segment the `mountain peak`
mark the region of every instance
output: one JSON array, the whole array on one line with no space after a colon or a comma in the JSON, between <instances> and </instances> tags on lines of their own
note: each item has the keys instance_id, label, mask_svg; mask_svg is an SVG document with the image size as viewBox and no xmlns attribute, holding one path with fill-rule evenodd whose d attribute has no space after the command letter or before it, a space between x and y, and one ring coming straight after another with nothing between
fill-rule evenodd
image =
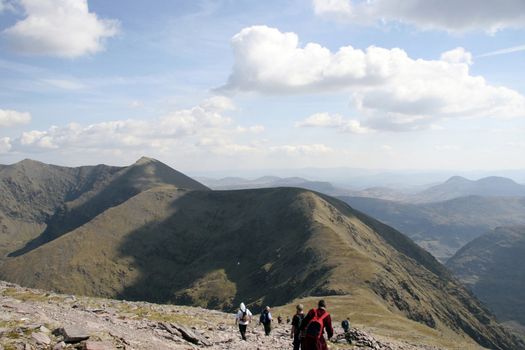
<instances>
[{"instance_id":1,"label":"mountain peak","mask_svg":"<svg viewBox=\"0 0 525 350\"><path fill-rule=\"evenodd\" d=\"M18 166L22 166L39 165L44 165L46 164L35 160L34 160L27 158L26 158L12 165Z\"/></svg>"},{"instance_id":2,"label":"mountain peak","mask_svg":"<svg viewBox=\"0 0 525 350\"><path fill-rule=\"evenodd\" d=\"M159 162L159 161L153 158L148 157L144 156L141 157L141 158L136 161L133 165L142 165L149 164L155 162Z\"/></svg>"},{"instance_id":3,"label":"mountain peak","mask_svg":"<svg viewBox=\"0 0 525 350\"><path fill-rule=\"evenodd\" d=\"M457 175L449 178L445 183L454 183L465 182L469 182L471 181L466 178L461 176L457 176Z\"/></svg>"}]
</instances>

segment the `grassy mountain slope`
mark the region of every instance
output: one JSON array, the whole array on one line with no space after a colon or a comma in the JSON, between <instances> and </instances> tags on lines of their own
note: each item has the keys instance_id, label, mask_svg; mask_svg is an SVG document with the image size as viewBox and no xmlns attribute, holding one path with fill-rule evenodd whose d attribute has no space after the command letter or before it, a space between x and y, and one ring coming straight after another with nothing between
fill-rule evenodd
<instances>
[{"instance_id":1,"label":"grassy mountain slope","mask_svg":"<svg viewBox=\"0 0 525 350\"><path fill-rule=\"evenodd\" d=\"M447 262L447 266L483 301L489 306L502 321L516 321L525 327L525 302L523 298L525 287L525 226L518 227L501 227L474 240L461 249Z\"/></svg>"},{"instance_id":2,"label":"grassy mountain slope","mask_svg":"<svg viewBox=\"0 0 525 350\"><path fill-rule=\"evenodd\" d=\"M339 197L355 208L364 212L371 216L376 218L406 234L416 242L441 260L445 260L449 258L461 247L482 234L499 226L506 225L516 225L525 224L525 197L491 197L469 196L440 202L413 204L358 197Z\"/></svg>"},{"instance_id":3,"label":"grassy mountain slope","mask_svg":"<svg viewBox=\"0 0 525 350\"><path fill-rule=\"evenodd\" d=\"M12 165L5 165L0 168L0 262L7 253L22 247L26 243L36 237L45 229L50 218L68 201L75 201L86 192L95 190L108 182L113 175L118 172L121 168L102 165L73 168L54 166L30 160L24 160Z\"/></svg>"},{"instance_id":4,"label":"grassy mountain slope","mask_svg":"<svg viewBox=\"0 0 525 350\"><path fill-rule=\"evenodd\" d=\"M80 182L77 194L72 196L66 193L56 198L52 197L54 201L52 206L48 209L47 216L42 219L45 228L40 234L18 250L10 254L14 256L20 255L56 238L88 222L96 216L109 208L122 203L140 192L159 185L169 184L180 188L206 190L205 186L160 162L153 159L143 157L135 163L130 166L122 168L115 168L104 166L100 166L88 168L91 172L86 185ZM85 168L67 168L51 166L40 163L35 166L37 172L50 167L74 173L81 173ZM62 173L55 173L51 179L59 182L57 188L65 181ZM37 180L45 186L49 186L50 179L40 176ZM24 169L23 176L29 173L33 174L34 170ZM72 182L79 181L77 176L72 176L68 181ZM42 197L50 196L47 192L43 192ZM30 194L30 205L34 196Z\"/></svg>"},{"instance_id":5,"label":"grassy mountain slope","mask_svg":"<svg viewBox=\"0 0 525 350\"><path fill-rule=\"evenodd\" d=\"M496 349L518 349L524 347L497 325L490 315L462 286L458 284L436 260L400 233L354 210L341 201L305 190L288 188L236 191L184 191L171 186L161 186L140 193L123 203L105 211L86 224L32 251L7 261L0 269L0 278L31 286L71 293L179 303L226 309L230 309L242 300L253 306L286 304L308 296L328 296L333 300L345 299L342 309L349 310L353 307L374 310L376 324L390 320L396 315L406 323L416 321L421 329L411 327L412 332L424 329L447 337L457 333L470 336L482 345Z\"/></svg>"}]
</instances>

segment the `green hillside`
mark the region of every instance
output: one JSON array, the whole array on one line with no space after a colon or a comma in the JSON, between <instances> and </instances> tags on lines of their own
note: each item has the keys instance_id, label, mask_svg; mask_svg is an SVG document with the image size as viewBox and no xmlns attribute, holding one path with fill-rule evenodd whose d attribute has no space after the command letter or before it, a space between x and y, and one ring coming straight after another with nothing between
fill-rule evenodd
<instances>
[{"instance_id":1,"label":"green hillside","mask_svg":"<svg viewBox=\"0 0 525 350\"><path fill-rule=\"evenodd\" d=\"M501 321L520 323L522 328L525 324L525 301L523 297L525 288L525 226L518 227L502 227L483 235L471 242L461 249L447 262L447 266L456 274L461 281L471 288L475 295L488 305L495 313Z\"/></svg>"},{"instance_id":2,"label":"green hillside","mask_svg":"<svg viewBox=\"0 0 525 350\"><path fill-rule=\"evenodd\" d=\"M286 188L234 191L188 191L169 186L160 186L140 193L121 204L105 211L87 223L31 251L6 261L0 268L0 278L29 286L77 294L185 304L230 310L242 300L255 309L263 305L284 305L309 296L324 296L337 301L341 313L352 309L370 310L362 321L403 335L414 334L445 338L469 336L480 344L495 349L516 349L524 347L505 332L485 309L464 288L460 286L434 258L400 233L354 210L341 201L305 190Z\"/></svg>"},{"instance_id":3,"label":"green hillside","mask_svg":"<svg viewBox=\"0 0 525 350\"><path fill-rule=\"evenodd\" d=\"M159 185L168 184L181 188L207 190L205 186L158 161L144 157L128 167L112 167L104 165L74 168L62 167L26 160L0 169L0 184L1 190L0 221L3 225L0 232L0 261L8 252L13 256L20 255L88 222L96 216L109 208L122 203L140 192Z\"/></svg>"}]
</instances>

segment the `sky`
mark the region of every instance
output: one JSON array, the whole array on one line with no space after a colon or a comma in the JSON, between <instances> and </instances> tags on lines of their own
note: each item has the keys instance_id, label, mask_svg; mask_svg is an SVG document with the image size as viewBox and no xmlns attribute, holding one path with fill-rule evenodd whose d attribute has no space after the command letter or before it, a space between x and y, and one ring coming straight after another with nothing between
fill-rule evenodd
<instances>
[{"instance_id":1,"label":"sky","mask_svg":"<svg viewBox=\"0 0 525 350\"><path fill-rule=\"evenodd\" d=\"M0 0L0 164L9 164L27 158L55 164L73 166L104 163L126 166L142 156L154 157L184 172L317 167L322 168L499 170L525 168L525 0L315 0L267 1L229 0L205 1L149 0Z\"/></svg>"}]
</instances>

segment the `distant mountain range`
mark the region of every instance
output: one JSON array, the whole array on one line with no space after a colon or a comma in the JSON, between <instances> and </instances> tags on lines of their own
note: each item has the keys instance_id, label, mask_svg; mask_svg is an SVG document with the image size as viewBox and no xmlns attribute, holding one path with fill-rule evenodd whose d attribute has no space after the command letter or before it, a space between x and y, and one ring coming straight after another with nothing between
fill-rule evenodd
<instances>
[{"instance_id":1,"label":"distant mountain range","mask_svg":"<svg viewBox=\"0 0 525 350\"><path fill-rule=\"evenodd\" d=\"M31 227L28 234L20 235L17 226L6 227L1 234L4 249L11 252L0 265L0 278L27 286L76 294L186 304L230 310L243 300L256 310L263 305L282 305L313 296L323 296L343 311L360 310L376 328L386 323L440 337L459 337L466 335L481 345L493 349L524 349L525 345L505 331L476 299L450 275L448 271L428 253L399 232L329 196L298 188L277 188L229 191L211 191L205 186L153 159L144 158L129 167L117 168L104 166L81 168L64 168L28 161L2 168L1 180L10 204L2 207L2 218L18 225Z\"/></svg>"},{"instance_id":2,"label":"distant mountain range","mask_svg":"<svg viewBox=\"0 0 525 350\"><path fill-rule=\"evenodd\" d=\"M299 177L291 177L283 178L275 176L265 176L254 179L248 179L237 177L230 177L215 179L203 177L197 179L212 189L217 190L247 189L281 187L294 187L303 188L334 196L366 197L411 203L420 203L439 202L451 199L468 196L497 197L525 197L525 186L517 183L509 178L497 177L488 177L477 180L470 180L459 176L455 176L442 183L431 185L417 191L408 191L404 189L379 186L357 190L335 185L325 181L312 181Z\"/></svg>"},{"instance_id":3,"label":"distant mountain range","mask_svg":"<svg viewBox=\"0 0 525 350\"><path fill-rule=\"evenodd\" d=\"M355 197L339 197L353 207L403 232L442 261L448 259L459 249L472 240L490 230L503 225L525 225L525 197L491 197L467 196L439 202L429 203L404 203L371 198Z\"/></svg>"},{"instance_id":4,"label":"distant mountain range","mask_svg":"<svg viewBox=\"0 0 525 350\"><path fill-rule=\"evenodd\" d=\"M525 301L524 297L525 285L525 226L517 227L500 227L475 239L461 249L447 262L447 266L484 302L493 310L501 321L505 321L511 325L515 322L520 323L522 330L525 326Z\"/></svg>"},{"instance_id":5,"label":"distant mountain range","mask_svg":"<svg viewBox=\"0 0 525 350\"><path fill-rule=\"evenodd\" d=\"M422 170L398 170L376 169L365 169L341 167L337 168L312 168L276 169L242 170L240 169L224 171L204 171L192 173L192 177L196 179L208 178L217 179L234 176L246 179L253 179L271 175L283 178L292 177L300 177L306 179L318 181L327 181L339 187L357 190L376 187L385 187L411 193L418 192L434 184L440 184L455 175L470 179L478 179L495 176L508 178L525 185L525 169L492 171Z\"/></svg>"},{"instance_id":6,"label":"distant mountain range","mask_svg":"<svg viewBox=\"0 0 525 350\"><path fill-rule=\"evenodd\" d=\"M265 188L284 187L291 187L302 188L330 195L340 195L350 193L351 191L347 189L337 187L328 182L320 181L312 181L298 177L291 177L283 178L275 176L264 176L252 180L236 177L228 177L219 179L205 178L195 178L199 181L214 190L226 190L249 189Z\"/></svg>"},{"instance_id":7,"label":"distant mountain range","mask_svg":"<svg viewBox=\"0 0 525 350\"><path fill-rule=\"evenodd\" d=\"M500 197L514 197L525 196L525 186L521 185L510 179L502 177L487 177L474 181L458 176L454 176L442 184L436 185L416 194L412 200L418 202L432 202L443 201L455 198L467 196Z\"/></svg>"}]
</instances>

